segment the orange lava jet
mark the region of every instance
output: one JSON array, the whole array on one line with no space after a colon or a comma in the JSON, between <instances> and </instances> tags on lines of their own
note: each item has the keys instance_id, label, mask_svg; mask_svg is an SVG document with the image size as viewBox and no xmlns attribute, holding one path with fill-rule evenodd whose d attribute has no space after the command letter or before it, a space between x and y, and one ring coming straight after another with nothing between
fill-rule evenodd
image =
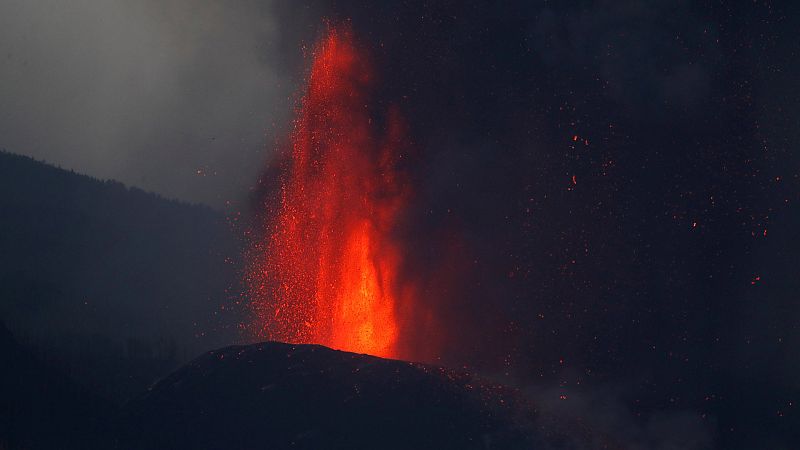
<instances>
[{"instance_id":1,"label":"orange lava jet","mask_svg":"<svg viewBox=\"0 0 800 450\"><path fill-rule=\"evenodd\" d=\"M402 254L391 233L408 200L408 187L405 179L396 167L404 148L404 130L398 113L392 110L376 113L369 103L374 77L368 62L355 44L350 29L331 29L315 50L306 92L298 110L277 198L269 199L265 207L278 202L278 210L264 220L264 241L254 247L247 276L257 320L258 337L297 343L317 343L338 349L387 357L397 357L400 328L399 312L409 307L399 308L400 293L398 275Z\"/></svg>"}]
</instances>

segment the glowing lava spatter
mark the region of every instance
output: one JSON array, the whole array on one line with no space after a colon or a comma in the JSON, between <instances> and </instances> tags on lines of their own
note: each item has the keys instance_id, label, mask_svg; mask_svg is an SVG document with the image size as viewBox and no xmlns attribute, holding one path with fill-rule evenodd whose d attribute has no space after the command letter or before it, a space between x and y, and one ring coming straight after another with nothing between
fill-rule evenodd
<instances>
[{"instance_id":1,"label":"glowing lava spatter","mask_svg":"<svg viewBox=\"0 0 800 450\"><path fill-rule=\"evenodd\" d=\"M255 250L247 278L256 311L259 337L298 343L318 343L338 349L387 357L397 357L397 345L400 328L398 316L398 272L402 256L390 234L408 199L407 184L396 167L404 142L402 122L395 111L387 111L376 118L369 105L374 76L364 56L356 46L348 29L331 29L316 48L305 95L299 108L281 181L278 210L265 221L265 239Z\"/></svg>"}]
</instances>

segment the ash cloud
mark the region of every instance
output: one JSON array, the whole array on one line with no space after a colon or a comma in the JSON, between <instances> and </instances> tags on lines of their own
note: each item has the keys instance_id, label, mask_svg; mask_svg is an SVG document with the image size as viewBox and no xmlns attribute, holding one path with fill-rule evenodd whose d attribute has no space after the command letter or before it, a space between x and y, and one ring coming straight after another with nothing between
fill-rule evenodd
<instances>
[{"instance_id":1,"label":"ash cloud","mask_svg":"<svg viewBox=\"0 0 800 450\"><path fill-rule=\"evenodd\" d=\"M102 178L111 178L168 196L220 207L228 200L241 200L266 157L273 126L282 129L290 111L294 81L275 52L277 26L267 1L216 2L179 0L132 2L117 0L35 1L11 0L0 3L0 147Z\"/></svg>"}]
</instances>

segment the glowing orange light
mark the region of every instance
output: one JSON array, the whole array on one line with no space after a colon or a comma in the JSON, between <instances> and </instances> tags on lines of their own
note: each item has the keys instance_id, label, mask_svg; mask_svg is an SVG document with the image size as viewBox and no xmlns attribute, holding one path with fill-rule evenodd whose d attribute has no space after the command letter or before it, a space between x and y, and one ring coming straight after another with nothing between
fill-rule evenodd
<instances>
[{"instance_id":1,"label":"glowing orange light","mask_svg":"<svg viewBox=\"0 0 800 450\"><path fill-rule=\"evenodd\" d=\"M402 257L399 247L392 237L392 230L408 198L407 184L396 166L404 145L402 121L394 110L376 116L369 103L374 76L368 63L353 41L352 33L347 29L331 29L316 48L305 95L299 108L281 183L278 210L265 221L264 234L268 236L253 252L247 278L256 312L259 337L299 343L318 343L339 349L388 357L397 357L397 345L400 329L398 315L398 272Z\"/></svg>"}]
</instances>

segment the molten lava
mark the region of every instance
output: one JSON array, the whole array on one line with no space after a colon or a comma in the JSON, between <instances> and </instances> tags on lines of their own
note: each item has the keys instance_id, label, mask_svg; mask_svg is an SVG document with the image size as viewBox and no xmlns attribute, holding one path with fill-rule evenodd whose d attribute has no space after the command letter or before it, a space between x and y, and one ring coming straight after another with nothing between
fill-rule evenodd
<instances>
[{"instance_id":1,"label":"molten lava","mask_svg":"<svg viewBox=\"0 0 800 450\"><path fill-rule=\"evenodd\" d=\"M397 111L378 111L369 103L375 77L364 55L354 43L349 29L331 29L316 48L305 94L298 110L277 197L267 201L267 210L276 199L279 206L265 220L263 232L265 238L255 247L247 277L256 314L259 337L298 343L318 343L338 349L387 357L397 357L400 328L399 309L400 294L398 273L402 259L400 248L392 236L399 216L408 201L408 186L397 165L405 145L402 122Z\"/></svg>"}]
</instances>

